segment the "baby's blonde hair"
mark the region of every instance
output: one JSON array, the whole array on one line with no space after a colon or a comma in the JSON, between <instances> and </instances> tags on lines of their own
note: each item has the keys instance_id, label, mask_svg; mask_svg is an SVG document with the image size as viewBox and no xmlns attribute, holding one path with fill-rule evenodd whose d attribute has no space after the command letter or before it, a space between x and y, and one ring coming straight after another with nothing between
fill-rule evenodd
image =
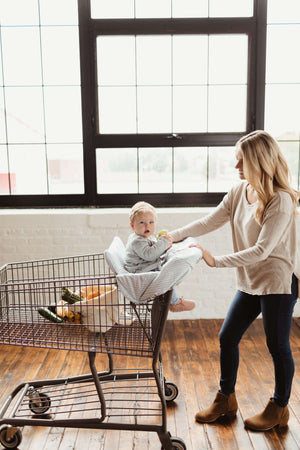
<instances>
[{"instance_id":1,"label":"baby's blonde hair","mask_svg":"<svg viewBox=\"0 0 300 450\"><path fill-rule=\"evenodd\" d=\"M156 219L156 211L154 207L150 204L146 202L142 201L140 201L133 205L130 212L130 221L132 224L134 220L137 215L150 211L154 214L154 215Z\"/></svg>"},{"instance_id":2,"label":"baby's blonde hair","mask_svg":"<svg viewBox=\"0 0 300 450\"><path fill-rule=\"evenodd\" d=\"M263 220L264 211L268 203L274 196L275 190L281 190L286 192L290 195L294 205L294 210L296 215L296 209L299 196L299 192L293 189L290 184L290 173L288 165L284 157L276 140L269 134L265 131L257 130L241 138L236 145L241 151L243 156L243 164L245 177L256 191L258 199L258 205L256 209L255 218L257 222L261 225Z\"/></svg>"}]
</instances>

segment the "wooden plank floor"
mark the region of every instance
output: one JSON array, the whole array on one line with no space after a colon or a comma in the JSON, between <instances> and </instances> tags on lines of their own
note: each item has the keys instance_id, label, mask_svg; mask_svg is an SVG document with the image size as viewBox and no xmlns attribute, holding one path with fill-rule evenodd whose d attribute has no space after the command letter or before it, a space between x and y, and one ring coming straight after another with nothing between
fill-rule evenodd
<instances>
[{"instance_id":1,"label":"wooden plank floor","mask_svg":"<svg viewBox=\"0 0 300 450\"><path fill-rule=\"evenodd\" d=\"M299 320L294 319L291 335L291 341L295 362L295 375L290 403L290 419L288 427L263 433L246 431L243 424L244 419L262 410L272 393L273 385L273 371L272 362L265 344L265 340L261 319L256 320L246 333L240 345L240 363L238 380L236 389L239 406L237 417L233 419L222 418L210 425L195 424L194 415L199 409L208 406L215 396L218 385L219 373L219 354L218 333L222 320L195 320L168 321L162 350L165 377L176 384L179 390L179 396L168 408L168 429L173 436L178 436L184 440L188 450L215 449L282 449L295 450L300 448L300 325ZM0 391L0 406L18 384L24 381L71 376L89 372L87 354L83 352L73 352L14 346L0 345L0 374L1 378ZM161 446L156 433L127 431L71 429L25 426L22 431L20 450L159 450ZM127 358L118 356L116 360L116 367L134 367L146 365L147 360L143 359L133 362ZM102 370L106 355L97 355L97 370Z\"/></svg>"}]
</instances>

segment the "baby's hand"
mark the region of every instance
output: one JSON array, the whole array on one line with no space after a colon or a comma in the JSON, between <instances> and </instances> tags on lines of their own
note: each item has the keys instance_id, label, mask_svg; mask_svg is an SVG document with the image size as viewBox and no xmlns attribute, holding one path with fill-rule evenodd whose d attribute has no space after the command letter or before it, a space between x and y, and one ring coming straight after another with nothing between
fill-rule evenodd
<instances>
[{"instance_id":1,"label":"baby's hand","mask_svg":"<svg viewBox=\"0 0 300 450\"><path fill-rule=\"evenodd\" d=\"M165 229L161 229L163 230L160 230L158 234L158 238L165 234L168 234L168 231Z\"/></svg>"},{"instance_id":2,"label":"baby's hand","mask_svg":"<svg viewBox=\"0 0 300 450\"><path fill-rule=\"evenodd\" d=\"M166 239L169 243L170 245L168 249L172 247L172 240L171 236L167 233L163 234L159 237Z\"/></svg>"}]
</instances>

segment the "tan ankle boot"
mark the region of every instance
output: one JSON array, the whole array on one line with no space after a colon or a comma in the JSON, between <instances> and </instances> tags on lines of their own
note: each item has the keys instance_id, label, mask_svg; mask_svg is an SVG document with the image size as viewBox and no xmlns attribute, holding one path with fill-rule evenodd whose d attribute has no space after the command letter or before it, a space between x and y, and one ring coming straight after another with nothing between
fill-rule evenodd
<instances>
[{"instance_id":1,"label":"tan ankle boot","mask_svg":"<svg viewBox=\"0 0 300 450\"><path fill-rule=\"evenodd\" d=\"M195 417L196 421L202 423L208 423L213 422L223 415L230 416L235 416L238 408L236 397L234 392L228 396L219 392L218 392L214 401L210 407L204 410L197 413Z\"/></svg>"},{"instance_id":2,"label":"tan ankle boot","mask_svg":"<svg viewBox=\"0 0 300 450\"><path fill-rule=\"evenodd\" d=\"M246 419L244 423L246 427L252 430L259 431L265 431L271 429L276 426L283 427L287 425L289 418L289 413L288 406L281 407L274 401L270 400L265 408L261 413L254 416L250 418Z\"/></svg>"}]
</instances>

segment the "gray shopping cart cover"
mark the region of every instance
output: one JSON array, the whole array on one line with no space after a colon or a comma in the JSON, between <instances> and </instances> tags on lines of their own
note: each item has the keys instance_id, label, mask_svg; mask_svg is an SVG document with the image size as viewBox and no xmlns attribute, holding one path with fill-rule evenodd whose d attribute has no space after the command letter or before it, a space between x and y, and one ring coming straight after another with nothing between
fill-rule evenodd
<instances>
[{"instance_id":1,"label":"gray shopping cart cover","mask_svg":"<svg viewBox=\"0 0 300 450\"><path fill-rule=\"evenodd\" d=\"M127 272L124 267L125 249L123 242L119 237L115 237L110 246L104 253L107 262L111 269L116 275L118 286L127 299L137 303L145 301L166 292L182 281L185 276L189 274L202 257L202 253L200 249L194 247L189 249L189 245L196 242L193 238L188 238L178 244L173 244L172 249L167 252L167 260L160 271L156 272L132 273Z\"/></svg>"}]
</instances>

